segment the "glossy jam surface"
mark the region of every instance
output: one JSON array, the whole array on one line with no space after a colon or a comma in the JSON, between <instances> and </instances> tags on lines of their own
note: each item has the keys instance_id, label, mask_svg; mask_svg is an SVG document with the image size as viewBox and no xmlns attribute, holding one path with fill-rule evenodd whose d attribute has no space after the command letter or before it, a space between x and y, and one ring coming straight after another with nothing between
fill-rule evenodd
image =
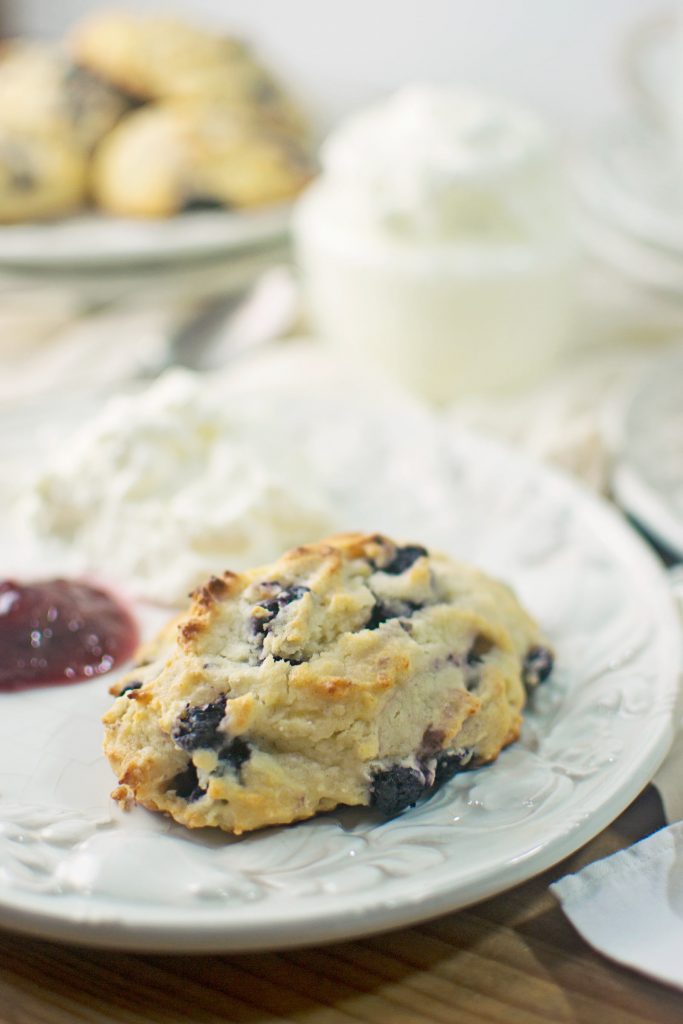
<instances>
[{"instance_id":1,"label":"glossy jam surface","mask_svg":"<svg viewBox=\"0 0 683 1024\"><path fill-rule=\"evenodd\" d=\"M81 581L57 579L24 585L8 579L0 582L0 690L11 690L33 685L60 684L93 678L108 672L130 657L138 642L138 631L134 619L118 601L103 590Z\"/></svg>"}]
</instances>

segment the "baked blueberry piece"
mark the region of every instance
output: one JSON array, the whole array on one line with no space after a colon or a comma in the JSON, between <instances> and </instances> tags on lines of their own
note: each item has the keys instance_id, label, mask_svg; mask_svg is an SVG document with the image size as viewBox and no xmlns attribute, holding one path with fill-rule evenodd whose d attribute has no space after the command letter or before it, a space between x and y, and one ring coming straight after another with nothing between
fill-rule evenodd
<instances>
[{"instance_id":1,"label":"baked blueberry piece","mask_svg":"<svg viewBox=\"0 0 683 1024\"><path fill-rule=\"evenodd\" d=\"M105 751L120 782L113 795L126 807L134 802L166 813L189 827L216 826L235 833L306 818L341 805L369 805L385 816L398 814L460 771L488 763L519 735L526 690L548 677L553 656L535 624L508 587L467 566L416 544L399 545L381 535L346 534L290 551L274 564L237 575L227 572L196 591L189 612L173 622L141 656L137 667L116 685L117 700L105 717Z\"/></svg>"}]
</instances>

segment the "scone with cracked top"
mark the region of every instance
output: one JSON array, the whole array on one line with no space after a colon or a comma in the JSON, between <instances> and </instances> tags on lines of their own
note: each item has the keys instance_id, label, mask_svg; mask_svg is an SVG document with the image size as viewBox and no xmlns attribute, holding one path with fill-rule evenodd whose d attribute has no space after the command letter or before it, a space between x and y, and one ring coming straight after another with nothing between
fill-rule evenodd
<instances>
[{"instance_id":1,"label":"scone with cracked top","mask_svg":"<svg viewBox=\"0 0 683 1024\"><path fill-rule=\"evenodd\" d=\"M300 135L307 133L305 119L278 82L243 41L205 29L179 18L114 9L92 12L73 29L70 39L70 51L76 63L140 101L183 100L222 104L242 111L254 119L279 123L282 129Z\"/></svg>"},{"instance_id":2,"label":"scone with cracked top","mask_svg":"<svg viewBox=\"0 0 683 1024\"><path fill-rule=\"evenodd\" d=\"M98 206L116 215L148 217L170 216L183 210L200 207L246 208L278 203L292 198L312 178L313 166L306 146L276 125L258 122L231 109L201 104L168 102L150 105L134 111L122 119L97 148L92 166L91 185Z\"/></svg>"},{"instance_id":3,"label":"scone with cracked top","mask_svg":"<svg viewBox=\"0 0 683 1024\"><path fill-rule=\"evenodd\" d=\"M133 11L113 8L92 12L79 22L70 33L69 48L73 60L130 95L142 100L152 100L178 94L185 77L211 72L215 68L242 64L247 58L246 49L240 41L203 30L177 17L157 14L141 14Z\"/></svg>"},{"instance_id":4,"label":"scone with cracked top","mask_svg":"<svg viewBox=\"0 0 683 1024\"><path fill-rule=\"evenodd\" d=\"M86 202L88 188L88 159L92 150L129 107L129 101L113 88L67 60L56 46L17 39L0 43L0 223L6 224L44 220L63 216L74 212Z\"/></svg>"},{"instance_id":5,"label":"scone with cracked top","mask_svg":"<svg viewBox=\"0 0 683 1024\"><path fill-rule=\"evenodd\" d=\"M554 659L538 628L508 587L476 570L416 544L399 545L382 535L345 534L292 550L270 566L214 578L194 593L191 607L140 654L137 666L116 685L117 700L105 717L105 751L120 782L113 795L124 805L138 804L164 812L188 827L215 826L236 834L266 826L294 822L343 805L367 805L391 817L427 795L458 771L490 762L519 735L526 690L548 677Z\"/></svg>"},{"instance_id":6,"label":"scone with cracked top","mask_svg":"<svg viewBox=\"0 0 683 1024\"><path fill-rule=\"evenodd\" d=\"M130 107L130 100L115 88L84 69L71 63L57 47L48 44L16 40L0 45L0 124L5 128L62 138L88 154Z\"/></svg>"},{"instance_id":7,"label":"scone with cracked top","mask_svg":"<svg viewBox=\"0 0 683 1024\"><path fill-rule=\"evenodd\" d=\"M164 217L173 215L183 209L191 193L191 172L189 148L184 126L173 109L160 104L143 107L130 113L106 137L95 152L90 171L90 184L94 199L100 208L114 215L148 217Z\"/></svg>"}]
</instances>

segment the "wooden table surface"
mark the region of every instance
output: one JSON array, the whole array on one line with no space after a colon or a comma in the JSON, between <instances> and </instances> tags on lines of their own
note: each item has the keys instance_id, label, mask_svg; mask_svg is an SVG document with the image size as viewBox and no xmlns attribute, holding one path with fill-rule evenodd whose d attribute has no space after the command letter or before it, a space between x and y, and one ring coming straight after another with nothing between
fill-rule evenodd
<instances>
[{"instance_id":1,"label":"wooden table surface","mask_svg":"<svg viewBox=\"0 0 683 1024\"><path fill-rule=\"evenodd\" d=\"M479 1024L537 1024L548 1021L606 1024L683 1023L683 994L611 963L586 945L569 924L547 886L552 881L657 830L665 822L657 793L649 787L616 822L580 851L537 878L474 907L409 928L358 941L279 953L218 956L170 956L132 955L63 946L0 931L0 1024L59 1024L87 1022L190 1024L301 1022L308 1024Z\"/></svg>"}]
</instances>

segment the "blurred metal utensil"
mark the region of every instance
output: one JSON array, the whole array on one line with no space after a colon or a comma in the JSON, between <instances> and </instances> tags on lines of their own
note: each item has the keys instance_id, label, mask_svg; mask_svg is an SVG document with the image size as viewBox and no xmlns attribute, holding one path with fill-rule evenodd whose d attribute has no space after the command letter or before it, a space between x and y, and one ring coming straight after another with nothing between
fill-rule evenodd
<instances>
[{"instance_id":1,"label":"blurred metal utensil","mask_svg":"<svg viewBox=\"0 0 683 1024\"><path fill-rule=\"evenodd\" d=\"M181 366L196 370L216 370L226 365L229 361L272 341L286 333L297 317L299 306L297 288L291 273L285 266L279 266L266 271L249 290L232 293L208 300L197 309L171 334L163 362L149 374L155 376L172 366Z\"/></svg>"},{"instance_id":2,"label":"blurred metal utensil","mask_svg":"<svg viewBox=\"0 0 683 1024\"><path fill-rule=\"evenodd\" d=\"M231 315L223 319L222 323L199 353L195 363L196 369L207 370L218 369L230 361L283 336L292 328L299 314L299 292L291 271L284 265L268 270L232 311Z\"/></svg>"}]
</instances>

